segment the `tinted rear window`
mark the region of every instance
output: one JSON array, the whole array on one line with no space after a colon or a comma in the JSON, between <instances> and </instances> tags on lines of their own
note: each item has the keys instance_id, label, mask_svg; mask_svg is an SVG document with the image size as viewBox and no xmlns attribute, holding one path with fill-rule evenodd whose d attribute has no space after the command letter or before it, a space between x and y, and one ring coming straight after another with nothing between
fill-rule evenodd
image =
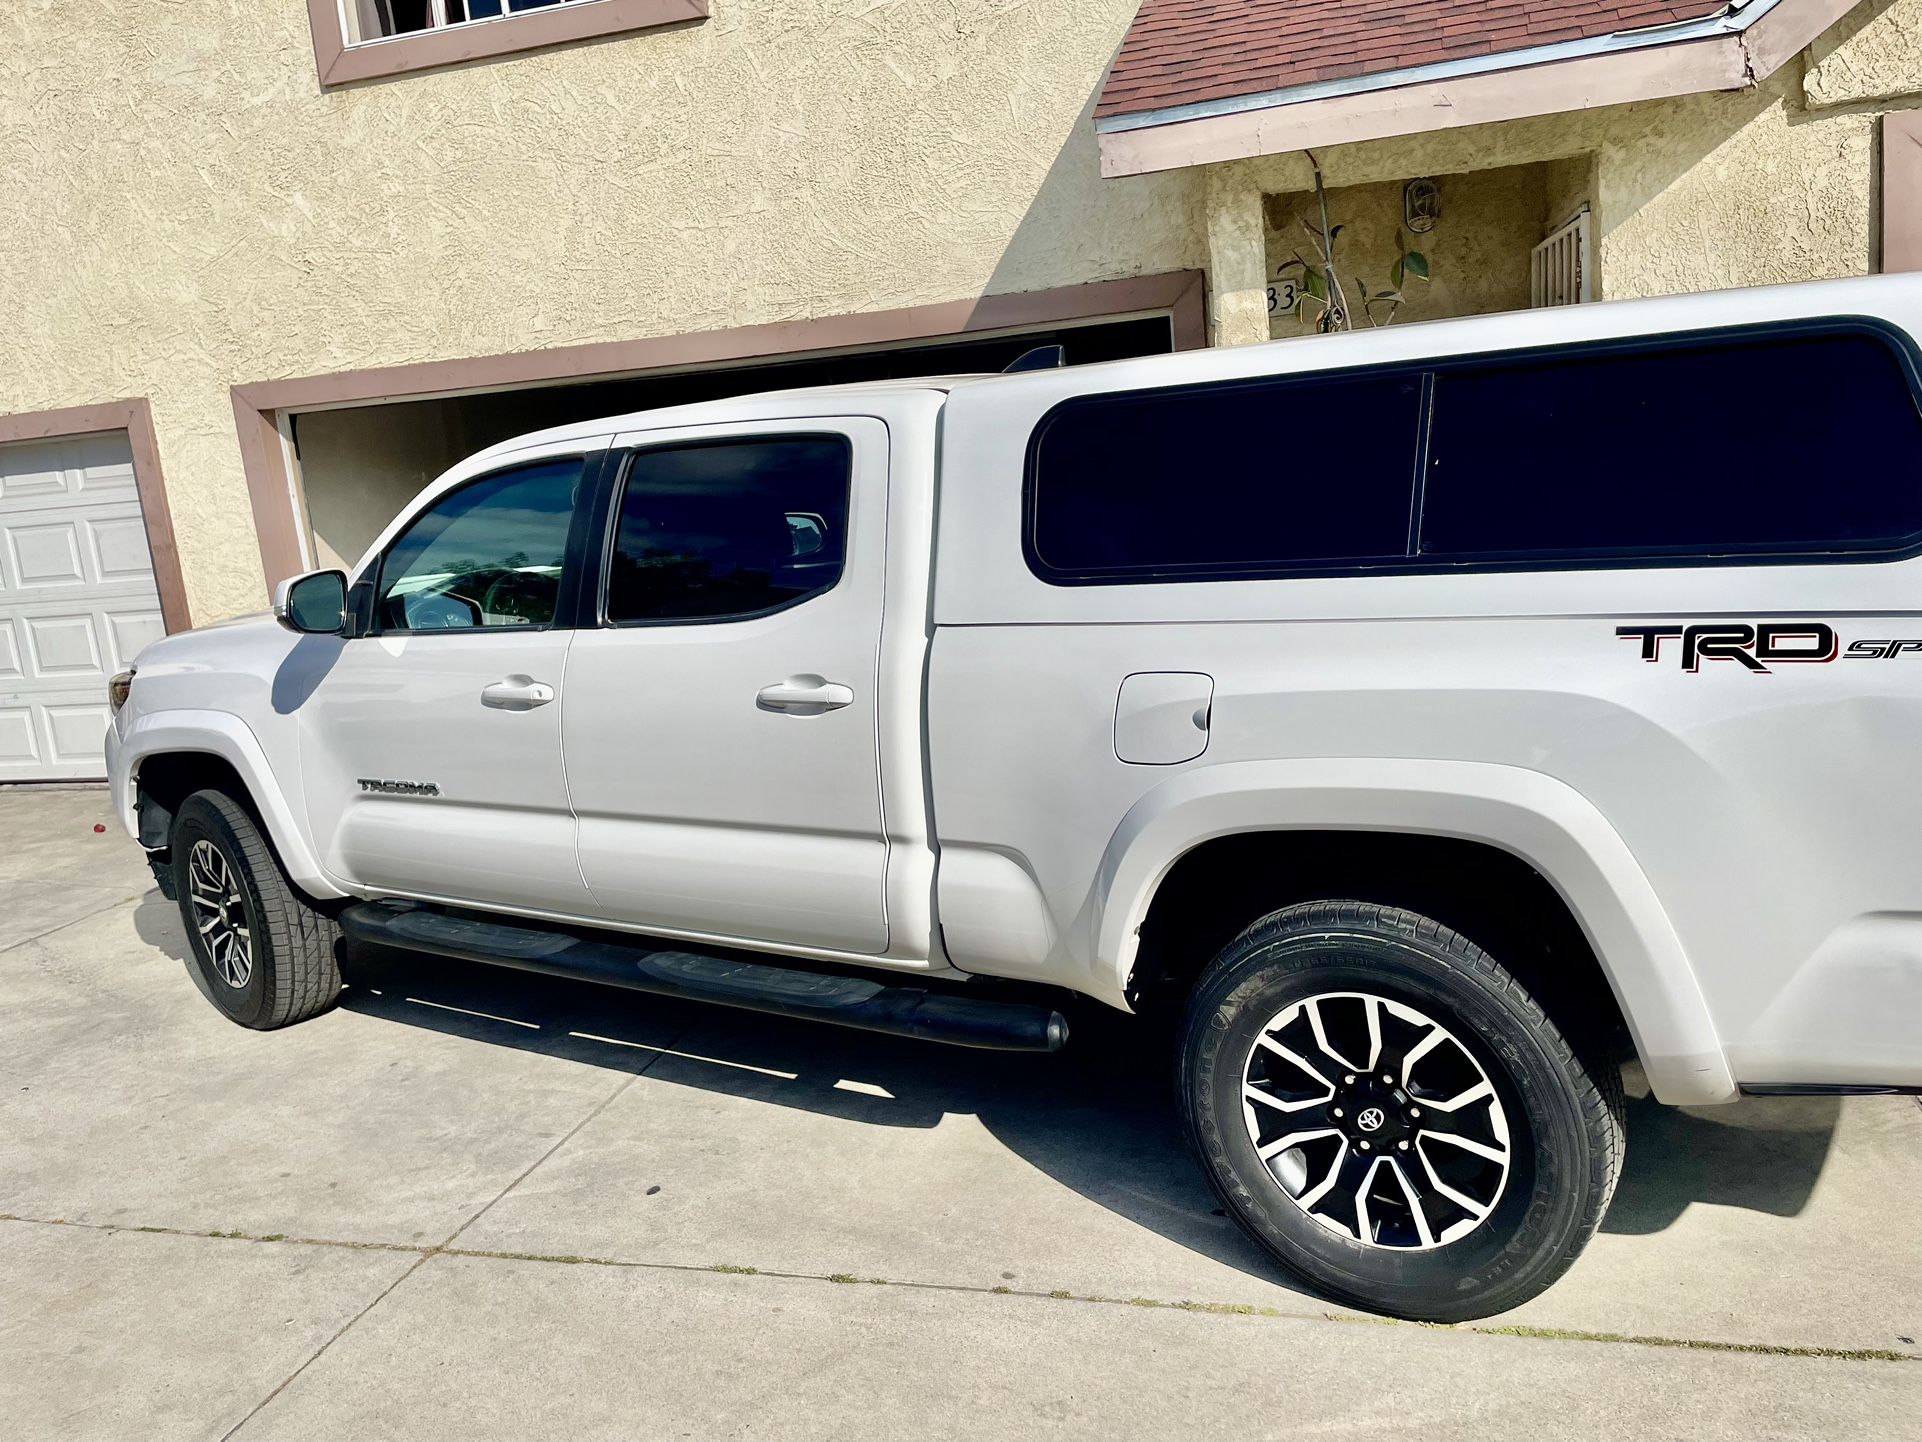
<instances>
[{"instance_id":1,"label":"tinted rear window","mask_svg":"<svg viewBox=\"0 0 1922 1442\"><path fill-rule=\"evenodd\" d=\"M1029 450L1026 541L1031 569L1056 584L1224 579L1378 568L1570 567L1908 553L1922 538L1922 422L1906 357L1894 337L1859 323L1554 350L1505 362L1451 361L1366 374L1278 379L1071 399L1045 417Z\"/></svg>"},{"instance_id":2,"label":"tinted rear window","mask_svg":"<svg viewBox=\"0 0 1922 1442\"><path fill-rule=\"evenodd\" d=\"M1308 565L1405 557L1409 540L1421 391L1420 375L1247 383L1172 391L1101 396L1067 402L1050 415L1033 447L1030 545L1038 570L1068 579L1286 570Z\"/></svg>"},{"instance_id":3,"label":"tinted rear window","mask_svg":"<svg viewBox=\"0 0 1922 1442\"><path fill-rule=\"evenodd\" d=\"M1607 557L1807 553L1904 547L1922 528L1922 424L1904 368L1891 345L1870 334L1796 336L1567 358L1438 373L1419 540L1422 557Z\"/></svg>"},{"instance_id":4,"label":"tinted rear window","mask_svg":"<svg viewBox=\"0 0 1922 1442\"><path fill-rule=\"evenodd\" d=\"M843 571L852 451L842 436L802 436L698 443L641 450L634 455L625 481L607 585L606 616L614 623L723 620L758 615L800 603L833 588Z\"/></svg>"}]
</instances>

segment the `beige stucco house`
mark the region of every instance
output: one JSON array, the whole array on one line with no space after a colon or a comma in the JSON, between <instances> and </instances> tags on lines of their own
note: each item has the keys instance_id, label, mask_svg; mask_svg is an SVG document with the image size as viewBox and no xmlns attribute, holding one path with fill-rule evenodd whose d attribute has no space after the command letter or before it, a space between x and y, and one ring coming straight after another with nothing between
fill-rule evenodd
<instances>
[{"instance_id":1,"label":"beige stucco house","mask_svg":"<svg viewBox=\"0 0 1922 1442\"><path fill-rule=\"evenodd\" d=\"M776 385L1004 364L1032 344L1062 342L1072 362L1294 333L1283 279L1320 159L1348 270L1377 284L1417 234L1432 278L1407 284L1399 319L1922 266L1922 0L1407 0L1146 0L569 0L11 0L0 22L0 779L97 774L103 680L153 633L260 608L274 579L357 553L422 484L468 450L546 423Z\"/></svg>"}]
</instances>

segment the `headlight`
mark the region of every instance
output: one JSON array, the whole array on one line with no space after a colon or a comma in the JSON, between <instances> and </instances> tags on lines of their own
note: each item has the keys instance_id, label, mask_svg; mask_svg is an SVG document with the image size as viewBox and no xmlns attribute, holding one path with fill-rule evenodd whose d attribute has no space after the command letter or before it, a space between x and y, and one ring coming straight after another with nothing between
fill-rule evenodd
<instances>
[{"instance_id":1,"label":"headlight","mask_svg":"<svg viewBox=\"0 0 1922 1442\"><path fill-rule=\"evenodd\" d=\"M107 691L111 710L116 716L128 700L135 673L130 670L114 675L109 681Z\"/></svg>"}]
</instances>

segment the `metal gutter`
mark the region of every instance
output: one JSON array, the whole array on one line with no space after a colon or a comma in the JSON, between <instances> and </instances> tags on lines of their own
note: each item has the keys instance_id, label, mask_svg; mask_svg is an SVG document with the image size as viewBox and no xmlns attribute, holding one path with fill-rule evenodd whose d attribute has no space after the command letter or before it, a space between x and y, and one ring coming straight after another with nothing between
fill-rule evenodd
<instances>
[{"instance_id":1,"label":"metal gutter","mask_svg":"<svg viewBox=\"0 0 1922 1442\"><path fill-rule=\"evenodd\" d=\"M1109 116L1095 121L1097 134L1109 134L1397 88L1648 48L1741 34L1776 7L1782 0L1735 0L1718 13L1692 20L1606 35L1335 80L1315 82L1268 91Z\"/></svg>"}]
</instances>

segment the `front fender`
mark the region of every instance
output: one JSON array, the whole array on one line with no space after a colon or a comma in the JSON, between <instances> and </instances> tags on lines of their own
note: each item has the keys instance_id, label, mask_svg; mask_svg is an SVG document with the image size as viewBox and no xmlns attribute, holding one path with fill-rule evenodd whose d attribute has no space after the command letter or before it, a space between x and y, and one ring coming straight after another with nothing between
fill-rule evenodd
<instances>
[{"instance_id":1,"label":"front fender","mask_svg":"<svg viewBox=\"0 0 1922 1442\"><path fill-rule=\"evenodd\" d=\"M139 835L134 810L139 763L148 756L170 753L203 753L217 756L231 765L245 783L288 877L310 896L336 899L348 895L322 870L255 734L241 718L230 713L210 710L166 709L135 717L122 736L109 731L109 779L114 805L130 834Z\"/></svg>"},{"instance_id":2,"label":"front fender","mask_svg":"<svg viewBox=\"0 0 1922 1442\"><path fill-rule=\"evenodd\" d=\"M1651 883L1616 830L1585 797L1558 779L1522 768L1478 762L1317 759L1229 763L1183 771L1142 797L1123 818L1103 857L1093 955L1116 970L1111 983L1119 991L1133 972L1141 927L1156 888L1178 859L1200 843L1232 834L1289 829L1374 831L1424 834L1492 844L1527 861L1556 888L1585 932L1621 1007L1657 1098L1672 1105L1733 1101L1736 1085L1692 967Z\"/></svg>"}]
</instances>

